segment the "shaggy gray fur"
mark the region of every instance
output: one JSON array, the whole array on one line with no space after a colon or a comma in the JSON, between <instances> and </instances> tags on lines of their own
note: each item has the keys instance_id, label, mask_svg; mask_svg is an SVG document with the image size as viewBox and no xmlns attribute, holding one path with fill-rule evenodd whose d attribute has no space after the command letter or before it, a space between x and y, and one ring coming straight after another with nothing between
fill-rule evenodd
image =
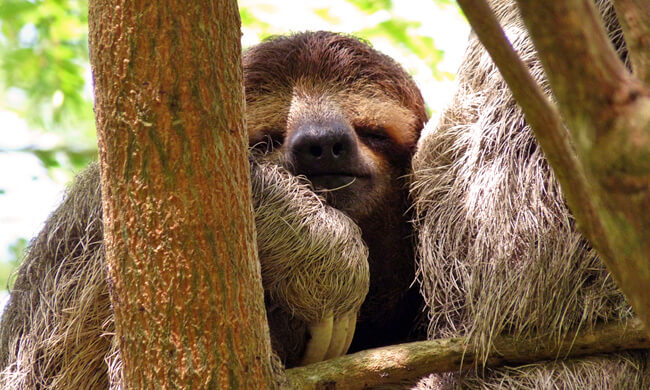
<instances>
[{"instance_id":1,"label":"shaggy gray fur","mask_svg":"<svg viewBox=\"0 0 650 390\"><path fill-rule=\"evenodd\" d=\"M490 349L492 336L507 333L523 339L546 338L559 341L571 330L592 327L600 322L621 320L633 314L595 252L577 231L558 184L521 112L496 67L473 35L458 75L456 95L433 130L421 139L414 161L414 182L412 186L419 241L419 276L430 313L429 337L470 336L484 354ZM599 388L617 389L648 388L647 353L643 351L600 357L528 365L524 367L472 371L429 378L428 388L594 389ZM542 68L512 0L492 0L492 5L512 44L529 67L534 77L548 90ZM611 5L604 1L596 1L620 54L625 55L619 28Z\"/></svg>"},{"instance_id":2,"label":"shaggy gray fur","mask_svg":"<svg viewBox=\"0 0 650 390\"><path fill-rule=\"evenodd\" d=\"M355 223L342 212L325 204L323 200L312 192L307 184L274 163L262 163L252 162L251 167L253 203L256 214L256 227L258 231L258 251L261 262L264 285L273 301L282 305L286 310L305 322L322 319L327 312L333 313L335 317L350 311L359 309L367 293L369 284L368 251L361 237L361 231Z\"/></svg>"},{"instance_id":3,"label":"shaggy gray fur","mask_svg":"<svg viewBox=\"0 0 650 390\"><path fill-rule=\"evenodd\" d=\"M93 164L78 176L67 192L63 202L47 220L43 229L33 241L19 269L8 306L3 316L0 331L0 389L120 389L121 364L114 336L114 326L107 285L98 164ZM346 216L326 205L304 185L273 163L255 162L251 165L259 249L265 292L272 302L271 329L274 319L289 321L304 330L304 322L320 318L329 311L336 314L359 309L368 288L368 254L357 226ZM305 338L285 340L286 334L273 334L274 346L293 343L287 351L300 351Z\"/></svg>"},{"instance_id":4,"label":"shaggy gray fur","mask_svg":"<svg viewBox=\"0 0 650 390\"><path fill-rule=\"evenodd\" d=\"M355 223L342 212L325 204L322 199L312 192L307 184L280 167L286 163L280 160L282 153L271 153L264 156L256 156L251 165L253 204L256 214L257 242L262 271L262 277L267 297L267 310L273 349L288 366L296 366L305 349L305 342L308 338L306 324L324 318L329 312L336 318L350 311L357 313L368 291L369 283L368 251L361 237L361 231Z\"/></svg>"},{"instance_id":5,"label":"shaggy gray fur","mask_svg":"<svg viewBox=\"0 0 650 390\"><path fill-rule=\"evenodd\" d=\"M0 389L78 389L107 388L106 367L104 360L111 344L110 336L114 330L105 272L103 234L98 165L94 165L78 175L62 203L47 220L43 229L32 242L18 272L8 305L3 316L0 331Z\"/></svg>"}]
</instances>

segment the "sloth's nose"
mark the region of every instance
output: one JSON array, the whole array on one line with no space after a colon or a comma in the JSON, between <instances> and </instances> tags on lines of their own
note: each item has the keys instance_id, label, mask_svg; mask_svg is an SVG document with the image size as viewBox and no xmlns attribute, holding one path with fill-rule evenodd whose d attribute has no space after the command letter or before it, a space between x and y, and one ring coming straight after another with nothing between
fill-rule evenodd
<instances>
[{"instance_id":1,"label":"sloth's nose","mask_svg":"<svg viewBox=\"0 0 650 390\"><path fill-rule=\"evenodd\" d=\"M351 129L347 124L340 122L330 122L332 123L305 124L296 129L287 141L292 161L295 166L296 173L308 175L342 174L349 170L354 163L357 155L356 139Z\"/></svg>"}]
</instances>

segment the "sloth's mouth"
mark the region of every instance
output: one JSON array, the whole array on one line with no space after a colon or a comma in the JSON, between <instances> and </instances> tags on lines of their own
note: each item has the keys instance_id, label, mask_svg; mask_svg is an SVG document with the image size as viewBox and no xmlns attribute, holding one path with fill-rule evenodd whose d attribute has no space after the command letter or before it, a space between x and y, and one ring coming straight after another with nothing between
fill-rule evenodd
<instances>
[{"instance_id":1,"label":"sloth's mouth","mask_svg":"<svg viewBox=\"0 0 650 390\"><path fill-rule=\"evenodd\" d=\"M337 191L353 185L359 182L364 182L369 180L369 176L363 175L355 175L347 173L330 173L324 174L311 175L308 177L315 188L317 190Z\"/></svg>"},{"instance_id":2,"label":"sloth's mouth","mask_svg":"<svg viewBox=\"0 0 650 390\"><path fill-rule=\"evenodd\" d=\"M312 175L307 176L311 182L314 192L323 197L327 204L345 213L355 221L371 212L368 205L373 203L376 198L381 185L372 174L351 174L349 171L344 173L331 173Z\"/></svg>"}]
</instances>

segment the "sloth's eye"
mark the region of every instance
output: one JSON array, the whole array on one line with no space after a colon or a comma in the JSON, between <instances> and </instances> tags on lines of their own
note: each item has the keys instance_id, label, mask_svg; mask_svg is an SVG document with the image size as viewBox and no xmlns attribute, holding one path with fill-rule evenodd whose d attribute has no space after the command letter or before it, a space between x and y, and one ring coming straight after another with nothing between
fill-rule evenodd
<instances>
[{"instance_id":1,"label":"sloth's eye","mask_svg":"<svg viewBox=\"0 0 650 390\"><path fill-rule=\"evenodd\" d=\"M273 133L266 136L269 138L271 145L273 148L280 147L284 143L285 137L283 133Z\"/></svg>"},{"instance_id":2,"label":"sloth's eye","mask_svg":"<svg viewBox=\"0 0 650 390\"><path fill-rule=\"evenodd\" d=\"M356 132L363 142L367 143L370 146L380 146L390 142L390 138L385 129L381 127L367 126L355 126L355 130Z\"/></svg>"},{"instance_id":3,"label":"sloth's eye","mask_svg":"<svg viewBox=\"0 0 650 390\"><path fill-rule=\"evenodd\" d=\"M267 153L277 148L281 147L284 141L284 134L280 133L267 133L262 136L259 142L256 142L253 147L257 150Z\"/></svg>"}]
</instances>

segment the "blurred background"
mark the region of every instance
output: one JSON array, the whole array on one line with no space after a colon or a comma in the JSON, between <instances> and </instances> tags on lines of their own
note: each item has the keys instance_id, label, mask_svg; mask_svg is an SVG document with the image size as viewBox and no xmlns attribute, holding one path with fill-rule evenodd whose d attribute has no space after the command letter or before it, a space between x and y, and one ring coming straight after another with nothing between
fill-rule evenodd
<instances>
[{"instance_id":1,"label":"blurred background","mask_svg":"<svg viewBox=\"0 0 650 390\"><path fill-rule=\"evenodd\" d=\"M92 86L87 44L87 1L63 0L0 0L0 305L6 296L12 270L19 264L30 238L38 232L46 218L61 200L65 186L77 172L98 156L92 105ZM453 0L240 0L239 4L242 22L244 48L253 45L268 36L304 30L328 30L347 33L366 39L377 49L393 57L411 72L422 91L430 113L434 117L441 110L453 91L454 74L464 51L470 29Z\"/></svg>"}]
</instances>

